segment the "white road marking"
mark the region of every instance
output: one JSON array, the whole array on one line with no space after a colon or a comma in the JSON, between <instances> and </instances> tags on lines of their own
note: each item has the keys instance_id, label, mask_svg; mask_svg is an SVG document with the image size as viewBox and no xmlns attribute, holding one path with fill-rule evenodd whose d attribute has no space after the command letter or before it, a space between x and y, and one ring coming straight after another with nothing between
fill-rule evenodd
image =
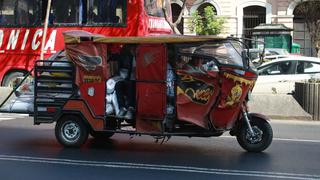
<instances>
[{"instance_id":1,"label":"white road marking","mask_svg":"<svg viewBox=\"0 0 320 180\"><path fill-rule=\"evenodd\" d=\"M179 166L163 165L153 164L133 163L119 162L97 161L92 161L78 160L66 159L46 158L23 156L0 155L0 160L4 161L27 162L33 163L56 164L62 165L81 166L93 167L110 168L117 168L136 169L153 170L164 171L185 172L194 173L211 174L222 175L237 176L258 177L284 179L301 179L305 180L314 179L320 179L320 175L305 174L276 172L258 171L242 170L226 169L204 168L188 166Z\"/></svg>"},{"instance_id":2,"label":"white road marking","mask_svg":"<svg viewBox=\"0 0 320 180\"><path fill-rule=\"evenodd\" d=\"M285 141L298 142L305 142L316 143L320 143L320 140L315 140L301 139L294 139L280 138L273 138L273 140L281 141Z\"/></svg>"},{"instance_id":3,"label":"white road marking","mask_svg":"<svg viewBox=\"0 0 320 180\"><path fill-rule=\"evenodd\" d=\"M301 125L301 124L306 125L320 125L320 121L306 120L279 120L274 119L270 120L271 125L274 124L286 124Z\"/></svg>"},{"instance_id":4,"label":"white road marking","mask_svg":"<svg viewBox=\"0 0 320 180\"><path fill-rule=\"evenodd\" d=\"M0 113L0 116L13 117L26 117L30 115L27 114L23 114L9 113Z\"/></svg>"},{"instance_id":5,"label":"white road marking","mask_svg":"<svg viewBox=\"0 0 320 180\"><path fill-rule=\"evenodd\" d=\"M15 118L6 118L0 117L0 121L9 120L10 120Z\"/></svg>"},{"instance_id":6,"label":"white road marking","mask_svg":"<svg viewBox=\"0 0 320 180\"><path fill-rule=\"evenodd\" d=\"M320 140L315 140L303 139L299 139L283 138L273 138L273 141L283 141L298 142L305 142L316 143L320 143ZM219 136L222 138L231 138L235 139L235 137L233 136L223 135L225 136Z\"/></svg>"},{"instance_id":7,"label":"white road marking","mask_svg":"<svg viewBox=\"0 0 320 180\"><path fill-rule=\"evenodd\" d=\"M16 114L4 113L0 113L0 121L9 120L23 118L28 117L28 115L26 114Z\"/></svg>"}]
</instances>

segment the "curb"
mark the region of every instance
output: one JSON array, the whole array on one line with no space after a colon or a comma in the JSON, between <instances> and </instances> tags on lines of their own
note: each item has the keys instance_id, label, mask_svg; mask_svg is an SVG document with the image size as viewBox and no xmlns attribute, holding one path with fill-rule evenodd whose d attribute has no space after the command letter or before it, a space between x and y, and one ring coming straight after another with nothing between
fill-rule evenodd
<instances>
[{"instance_id":1,"label":"curb","mask_svg":"<svg viewBox=\"0 0 320 180\"><path fill-rule=\"evenodd\" d=\"M0 105L2 103L12 90L12 88L6 87L0 87Z\"/></svg>"},{"instance_id":2,"label":"curb","mask_svg":"<svg viewBox=\"0 0 320 180\"><path fill-rule=\"evenodd\" d=\"M292 120L300 120L313 121L312 119L312 115L311 115L304 110L297 102L292 95L280 94L254 94L252 95L252 99L248 104L250 111L260 113L264 115L265 115L271 119Z\"/></svg>"}]
</instances>

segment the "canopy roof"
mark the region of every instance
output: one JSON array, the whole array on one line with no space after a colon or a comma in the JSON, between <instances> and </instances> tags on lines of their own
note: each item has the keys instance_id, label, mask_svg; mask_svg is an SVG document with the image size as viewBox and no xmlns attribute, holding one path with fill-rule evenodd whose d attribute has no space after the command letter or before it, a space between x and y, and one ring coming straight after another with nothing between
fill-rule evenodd
<instances>
[{"instance_id":1,"label":"canopy roof","mask_svg":"<svg viewBox=\"0 0 320 180\"><path fill-rule=\"evenodd\" d=\"M254 27L252 31L258 32L262 31L260 32L271 31L293 31L293 29L287 27L283 24L261 24L259 25L255 27Z\"/></svg>"},{"instance_id":2,"label":"canopy roof","mask_svg":"<svg viewBox=\"0 0 320 180\"><path fill-rule=\"evenodd\" d=\"M227 37L219 36L197 36L175 35L170 35L148 36L137 36L115 37L108 37L101 35L97 34L93 34L85 31L81 31L77 30L78 31L67 31L63 33L65 43L69 44L70 43L79 43L82 41L86 41L90 40L90 41L102 43L129 44L150 43L182 43L195 42L210 41L225 40L226 38Z\"/></svg>"}]
</instances>

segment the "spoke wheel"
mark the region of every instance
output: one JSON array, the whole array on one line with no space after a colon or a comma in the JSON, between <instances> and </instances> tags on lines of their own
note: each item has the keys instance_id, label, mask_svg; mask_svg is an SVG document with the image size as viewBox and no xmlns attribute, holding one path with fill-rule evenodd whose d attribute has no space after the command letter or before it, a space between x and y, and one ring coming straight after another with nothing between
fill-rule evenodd
<instances>
[{"instance_id":1,"label":"spoke wheel","mask_svg":"<svg viewBox=\"0 0 320 180\"><path fill-rule=\"evenodd\" d=\"M252 127L253 133L252 135L250 131L249 132L249 128L245 125L244 124L237 135L237 140L241 147L249 152L261 152L268 148L272 141L273 135L272 127L270 125L266 120L258 118L259 117L251 117L251 119L250 123Z\"/></svg>"}]
</instances>

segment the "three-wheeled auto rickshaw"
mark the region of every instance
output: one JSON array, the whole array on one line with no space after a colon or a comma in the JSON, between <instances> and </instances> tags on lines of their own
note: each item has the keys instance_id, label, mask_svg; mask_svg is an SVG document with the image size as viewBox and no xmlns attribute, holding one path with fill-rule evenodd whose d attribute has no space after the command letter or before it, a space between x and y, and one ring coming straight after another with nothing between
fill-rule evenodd
<instances>
[{"instance_id":1,"label":"three-wheeled auto rickshaw","mask_svg":"<svg viewBox=\"0 0 320 180\"><path fill-rule=\"evenodd\" d=\"M216 36L161 36L139 37L106 37L81 31L64 32L65 44L65 57L61 59L48 61L39 60L35 64L31 89L33 89L33 101L28 109L12 109L13 105L3 107L2 112L27 112L34 116L34 123L36 124L56 122L55 133L57 140L66 147L79 147L85 143L89 135L98 138L109 138L115 133L124 133L132 135L149 135L159 138L175 136L198 137L204 137L221 136L224 132L229 131L231 135L236 137L241 147L250 152L260 152L266 149L272 142L273 132L266 116L248 112L247 103L257 78L257 73L249 61L240 41L232 38L224 38ZM15 93L23 98L23 92Z\"/></svg>"}]
</instances>

